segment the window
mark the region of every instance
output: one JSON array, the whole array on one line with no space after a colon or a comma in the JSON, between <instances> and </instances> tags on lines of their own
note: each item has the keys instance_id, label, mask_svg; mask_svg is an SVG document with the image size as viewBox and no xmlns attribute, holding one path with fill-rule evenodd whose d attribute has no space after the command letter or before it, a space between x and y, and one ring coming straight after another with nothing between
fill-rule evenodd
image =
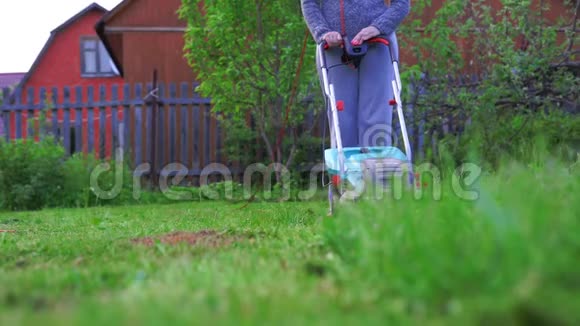
<instances>
[{"instance_id":1,"label":"window","mask_svg":"<svg viewBox=\"0 0 580 326\"><path fill-rule=\"evenodd\" d=\"M83 37L81 40L81 73L83 77L101 77L114 76L119 75L112 60L102 42L96 37Z\"/></svg>"}]
</instances>

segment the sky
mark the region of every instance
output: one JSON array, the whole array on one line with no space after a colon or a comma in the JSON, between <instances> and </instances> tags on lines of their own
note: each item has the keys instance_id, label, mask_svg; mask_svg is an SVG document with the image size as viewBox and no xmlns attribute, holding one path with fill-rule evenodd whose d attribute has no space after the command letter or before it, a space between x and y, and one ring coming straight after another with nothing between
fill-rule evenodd
<instances>
[{"instance_id":1,"label":"sky","mask_svg":"<svg viewBox=\"0 0 580 326\"><path fill-rule=\"evenodd\" d=\"M19 72L26 72L31 66L49 37L51 31L94 2L109 10L115 7L122 0L14 0L1 0L0 15L0 73Z\"/></svg>"}]
</instances>

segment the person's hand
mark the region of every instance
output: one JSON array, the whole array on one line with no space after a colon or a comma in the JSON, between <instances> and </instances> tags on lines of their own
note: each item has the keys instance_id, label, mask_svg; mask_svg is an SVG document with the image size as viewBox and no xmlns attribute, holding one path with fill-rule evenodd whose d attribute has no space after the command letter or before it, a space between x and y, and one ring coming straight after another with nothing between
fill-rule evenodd
<instances>
[{"instance_id":1,"label":"person's hand","mask_svg":"<svg viewBox=\"0 0 580 326\"><path fill-rule=\"evenodd\" d=\"M357 46L370 39L380 34L380 32L377 28L373 26L370 26L363 29L353 38L351 42L353 46L354 45Z\"/></svg>"},{"instance_id":2,"label":"person's hand","mask_svg":"<svg viewBox=\"0 0 580 326\"><path fill-rule=\"evenodd\" d=\"M337 32L329 32L325 34L324 33L323 40L329 45L327 46L332 47L342 45L343 40L341 35Z\"/></svg>"}]
</instances>

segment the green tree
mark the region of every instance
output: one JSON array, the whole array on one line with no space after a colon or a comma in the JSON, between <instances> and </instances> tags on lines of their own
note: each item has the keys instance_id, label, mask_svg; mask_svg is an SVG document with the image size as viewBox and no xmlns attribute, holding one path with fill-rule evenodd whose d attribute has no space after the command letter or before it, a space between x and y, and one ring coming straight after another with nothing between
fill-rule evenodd
<instances>
[{"instance_id":1,"label":"green tree","mask_svg":"<svg viewBox=\"0 0 580 326\"><path fill-rule=\"evenodd\" d=\"M316 110L307 98L321 99L310 96L311 92L319 92L314 61L315 44L307 33L301 13L300 2L293 0L268 1L264 0L245 1L239 0L183 0L179 13L181 18L187 21L187 31L185 35L185 48L186 56L200 83L198 91L201 95L211 98L213 111L226 127L226 151L228 156L239 160L244 164L253 163L257 152L264 150L269 163L280 163L289 167L301 149L300 144L308 140L309 132L298 132L307 110ZM248 128L248 121L253 121L255 128ZM281 135L284 126L288 127L290 131ZM303 70L300 58L305 58ZM285 114L289 107L288 122Z\"/></svg>"}]
</instances>

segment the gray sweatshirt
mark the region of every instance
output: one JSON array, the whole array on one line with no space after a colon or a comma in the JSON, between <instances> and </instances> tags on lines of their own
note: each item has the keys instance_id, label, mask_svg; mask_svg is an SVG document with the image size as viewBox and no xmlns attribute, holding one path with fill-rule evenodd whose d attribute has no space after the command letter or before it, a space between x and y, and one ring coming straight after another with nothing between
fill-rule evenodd
<instances>
[{"instance_id":1,"label":"gray sweatshirt","mask_svg":"<svg viewBox=\"0 0 580 326\"><path fill-rule=\"evenodd\" d=\"M347 36L352 39L362 29L369 26L375 26L381 33L381 35L387 36L394 32L410 11L410 0L391 0L391 7L386 7L384 0L343 0L344 4L345 28ZM341 15L340 0L301 0L302 11L307 25L313 37L317 43L321 42L324 34L331 31L335 31L341 33Z\"/></svg>"}]
</instances>

